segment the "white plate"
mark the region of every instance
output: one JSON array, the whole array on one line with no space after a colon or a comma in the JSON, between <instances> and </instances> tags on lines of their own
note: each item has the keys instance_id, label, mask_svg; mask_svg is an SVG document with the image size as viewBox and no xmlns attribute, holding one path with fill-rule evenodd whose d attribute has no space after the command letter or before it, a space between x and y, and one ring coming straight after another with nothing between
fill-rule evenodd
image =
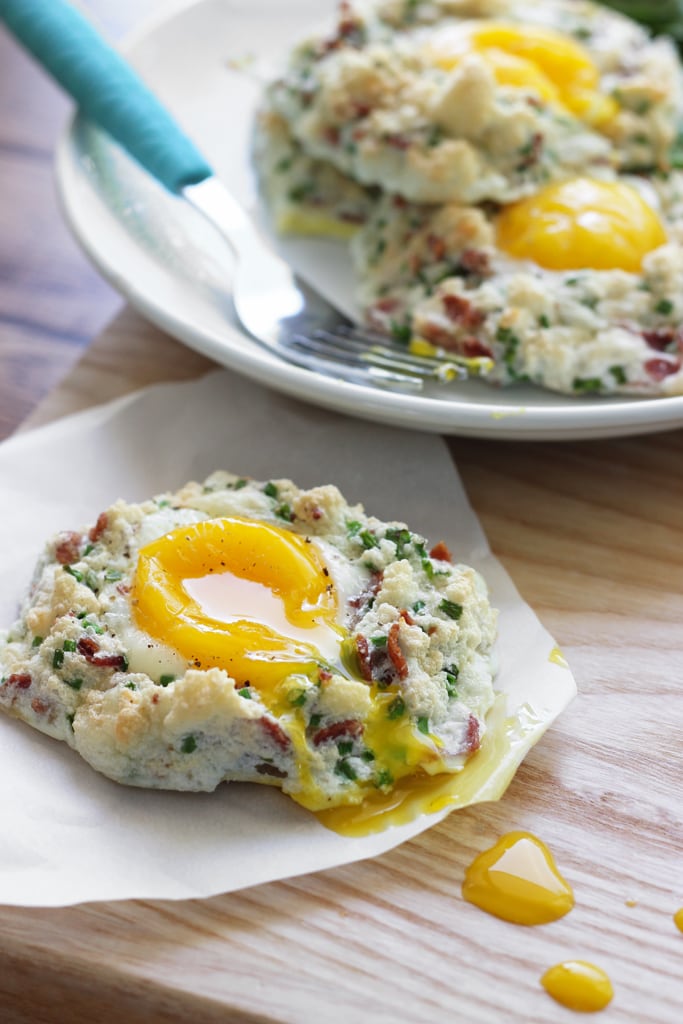
<instances>
[{"instance_id":1,"label":"white plate","mask_svg":"<svg viewBox=\"0 0 683 1024\"><path fill-rule=\"evenodd\" d=\"M77 239L105 277L146 317L182 341L228 367L283 392L323 406L381 422L444 433L504 439L579 439L641 434L683 426L683 397L648 399L568 398L523 385L498 391L478 381L431 387L421 396L407 396L349 384L285 364L251 341L234 323L229 292L231 257L227 244L182 201L168 194L102 134L77 117L61 140L57 157L58 184L66 216ZM124 46L128 57L197 143L220 176L247 207L262 221L249 157L251 122L264 79L275 71L287 47L327 15L331 22L334 4L308 0L201 0L175 8L137 33ZM303 273L323 265L349 278L350 271L344 250L335 242L297 240L280 248Z\"/></svg>"}]
</instances>

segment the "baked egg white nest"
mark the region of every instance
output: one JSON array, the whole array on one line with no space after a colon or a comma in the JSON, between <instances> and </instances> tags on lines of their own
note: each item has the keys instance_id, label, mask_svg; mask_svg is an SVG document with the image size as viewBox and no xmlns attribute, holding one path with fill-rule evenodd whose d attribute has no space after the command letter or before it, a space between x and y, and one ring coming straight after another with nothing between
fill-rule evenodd
<instances>
[{"instance_id":1,"label":"baked egg white nest","mask_svg":"<svg viewBox=\"0 0 683 1024\"><path fill-rule=\"evenodd\" d=\"M358 0L341 3L335 29L302 42L291 54L286 71L268 87L256 122L255 159L266 198L279 231L349 239L366 323L415 349L475 359L497 386L524 380L567 395L670 395L683 393L683 187L682 160L683 71L673 46L666 38L651 39L641 27L615 12L582 0L545 0L541 5L509 0Z\"/></svg>"},{"instance_id":2,"label":"baked egg white nest","mask_svg":"<svg viewBox=\"0 0 683 1024\"><path fill-rule=\"evenodd\" d=\"M256 481L217 471L206 480L139 504L115 503L88 529L60 533L47 544L17 622L0 640L0 709L74 748L96 771L127 785L208 792L227 780L277 785L297 802L312 810L362 802L369 793L389 793L406 776L457 772L480 744L493 698L491 653L497 625L482 578L473 569L454 563L442 542L433 547L400 522L385 523L348 504L334 485L299 490L290 480Z\"/></svg>"}]
</instances>

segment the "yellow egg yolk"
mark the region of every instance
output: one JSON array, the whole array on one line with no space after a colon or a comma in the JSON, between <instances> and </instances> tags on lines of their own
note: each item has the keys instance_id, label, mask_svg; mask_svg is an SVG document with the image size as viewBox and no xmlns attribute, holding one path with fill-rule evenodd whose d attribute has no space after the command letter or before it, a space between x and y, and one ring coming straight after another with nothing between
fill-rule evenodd
<instances>
[{"instance_id":1,"label":"yellow egg yolk","mask_svg":"<svg viewBox=\"0 0 683 1024\"><path fill-rule=\"evenodd\" d=\"M497 220L497 243L500 249L517 259L530 260L542 267L553 270L576 270L580 269L640 271L644 256L667 241L666 231L658 215L635 188L622 182L606 182L583 177L550 185L533 195L504 207Z\"/></svg>"},{"instance_id":2,"label":"yellow egg yolk","mask_svg":"<svg viewBox=\"0 0 683 1024\"><path fill-rule=\"evenodd\" d=\"M570 112L594 127L599 127L609 121L617 112L618 106L612 98L600 93L600 74L586 49L569 37L555 30L528 24L519 25L496 22L476 23L464 33L461 28L445 30L432 40L428 48L429 57L440 66L449 69L456 66L466 53L478 53L489 66L499 84L533 91L543 101Z\"/></svg>"},{"instance_id":3,"label":"yellow egg yolk","mask_svg":"<svg viewBox=\"0 0 683 1024\"><path fill-rule=\"evenodd\" d=\"M203 668L218 667L226 669L240 685L254 684L262 694L272 693L283 678L293 673L312 674L320 664L337 662L344 631L337 625L337 603L329 574L316 547L304 538L276 526L239 517L228 517L204 521L175 529L140 550L131 596L136 623L154 638L176 649L193 665Z\"/></svg>"},{"instance_id":4,"label":"yellow egg yolk","mask_svg":"<svg viewBox=\"0 0 683 1024\"><path fill-rule=\"evenodd\" d=\"M553 966L547 970L541 979L541 983L546 990L557 1002L566 1007L581 1012L596 1012L605 1008L613 998L613 989L608 975L600 968L588 962L580 960L568 960Z\"/></svg>"},{"instance_id":5,"label":"yellow egg yolk","mask_svg":"<svg viewBox=\"0 0 683 1024\"><path fill-rule=\"evenodd\" d=\"M532 834L520 831L506 834L491 848L482 852L468 867L462 889L463 898L489 913L508 921L525 925L535 925L557 920L572 909L574 900L571 888L561 876L547 847Z\"/></svg>"}]
</instances>

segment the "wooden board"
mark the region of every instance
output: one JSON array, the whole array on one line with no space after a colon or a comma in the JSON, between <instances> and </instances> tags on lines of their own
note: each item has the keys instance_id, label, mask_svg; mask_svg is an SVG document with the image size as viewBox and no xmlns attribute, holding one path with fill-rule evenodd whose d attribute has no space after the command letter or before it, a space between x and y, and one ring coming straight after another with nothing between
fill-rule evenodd
<instances>
[{"instance_id":1,"label":"wooden board","mask_svg":"<svg viewBox=\"0 0 683 1024\"><path fill-rule=\"evenodd\" d=\"M460 811L413 841L375 860L211 899L179 902L133 901L58 909L0 908L0 1020L5 1024L142 1022L311 1021L463 1021L493 1024L576 1021L576 1014L555 1004L539 985L545 968L568 957L594 961L610 974L616 995L600 1021L679 1024L683 1002L683 939L671 916L683 904L681 763L683 660L683 490L680 473L683 431L637 439L563 444L510 444L450 439L451 450L494 550L546 626L555 634L576 675L581 694L525 761L502 802ZM465 869L475 854L512 829L527 829L546 841L575 892L576 906L568 916L550 925L524 929L489 916L463 901L459 892ZM125 310L97 340L64 383L30 418L34 424L157 379L181 379L203 373L208 363Z\"/></svg>"}]
</instances>

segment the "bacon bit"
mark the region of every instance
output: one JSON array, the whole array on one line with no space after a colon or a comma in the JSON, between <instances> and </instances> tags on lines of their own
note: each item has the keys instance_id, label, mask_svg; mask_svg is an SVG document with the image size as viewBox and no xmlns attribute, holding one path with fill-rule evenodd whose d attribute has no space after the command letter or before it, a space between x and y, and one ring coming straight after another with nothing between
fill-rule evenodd
<instances>
[{"instance_id":1,"label":"bacon bit","mask_svg":"<svg viewBox=\"0 0 683 1024\"><path fill-rule=\"evenodd\" d=\"M282 729L275 721L264 716L258 721L266 734L283 750L287 749L290 745L290 739Z\"/></svg>"},{"instance_id":2,"label":"bacon bit","mask_svg":"<svg viewBox=\"0 0 683 1024\"><path fill-rule=\"evenodd\" d=\"M383 577L383 573L373 573L367 586L357 595L349 599L348 603L349 608L353 609L355 613L350 618L350 625L353 626L363 617L371 601L376 595L381 585Z\"/></svg>"},{"instance_id":3,"label":"bacon bit","mask_svg":"<svg viewBox=\"0 0 683 1024\"><path fill-rule=\"evenodd\" d=\"M365 681L372 682L372 669L369 645L367 639L363 636L359 634L356 638L356 646L359 658L361 673Z\"/></svg>"},{"instance_id":4,"label":"bacon bit","mask_svg":"<svg viewBox=\"0 0 683 1024\"><path fill-rule=\"evenodd\" d=\"M656 350L661 352L677 348L683 351L683 331L674 329L673 327L662 327L643 331L642 336L649 346Z\"/></svg>"},{"instance_id":5,"label":"bacon bit","mask_svg":"<svg viewBox=\"0 0 683 1024\"><path fill-rule=\"evenodd\" d=\"M80 559L80 547L82 543L82 534L75 532L63 532L58 535L58 540L55 551L55 556L58 562L62 565L68 565Z\"/></svg>"},{"instance_id":6,"label":"bacon bit","mask_svg":"<svg viewBox=\"0 0 683 1024\"><path fill-rule=\"evenodd\" d=\"M361 722L357 720L346 720L337 722L318 730L313 736L312 739L314 746L318 746L324 742L344 736L359 737L363 731L363 726Z\"/></svg>"},{"instance_id":7,"label":"bacon bit","mask_svg":"<svg viewBox=\"0 0 683 1024\"><path fill-rule=\"evenodd\" d=\"M474 358L482 356L486 357L493 358L493 352L489 346L479 339L471 337L464 340L462 346L463 354L468 357Z\"/></svg>"},{"instance_id":8,"label":"bacon bit","mask_svg":"<svg viewBox=\"0 0 683 1024\"><path fill-rule=\"evenodd\" d=\"M346 223L357 224L363 224L366 218L363 213L352 211L347 211L341 210L338 215L340 220Z\"/></svg>"},{"instance_id":9,"label":"bacon bit","mask_svg":"<svg viewBox=\"0 0 683 1024\"><path fill-rule=\"evenodd\" d=\"M287 778L287 772L280 769L277 766L263 762L255 766L256 771L260 774L282 779Z\"/></svg>"},{"instance_id":10,"label":"bacon bit","mask_svg":"<svg viewBox=\"0 0 683 1024\"><path fill-rule=\"evenodd\" d=\"M100 538L102 534L106 529L108 525L108 517L106 512L102 512L99 516L94 526L90 530L88 536L91 542L96 543Z\"/></svg>"},{"instance_id":11,"label":"bacon bit","mask_svg":"<svg viewBox=\"0 0 683 1024\"><path fill-rule=\"evenodd\" d=\"M392 204L395 208L400 209L404 209L408 206L408 202L403 196L399 195L394 195L392 199Z\"/></svg>"},{"instance_id":12,"label":"bacon bit","mask_svg":"<svg viewBox=\"0 0 683 1024\"><path fill-rule=\"evenodd\" d=\"M98 643L93 638L85 636L78 640L77 647L77 651L85 658L86 662L96 667L109 667L117 669L124 669L127 660L123 654L107 654L101 651Z\"/></svg>"},{"instance_id":13,"label":"bacon bit","mask_svg":"<svg viewBox=\"0 0 683 1024\"><path fill-rule=\"evenodd\" d=\"M402 609L399 613L400 617L407 623L405 624L412 626L416 624L416 623L409 611L406 609Z\"/></svg>"},{"instance_id":14,"label":"bacon bit","mask_svg":"<svg viewBox=\"0 0 683 1024\"><path fill-rule=\"evenodd\" d=\"M399 642L400 622L394 622L391 627L388 635L387 652L392 663L396 669L400 679L406 679L408 672L408 664L401 650Z\"/></svg>"},{"instance_id":15,"label":"bacon bit","mask_svg":"<svg viewBox=\"0 0 683 1024\"><path fill-rule=\"evenodd\" d=\"M122 595L126 595L130 593L131 589L130 585L123 583L119 583L116 587L117 592Z\"/></svg>"},{"instance_id":16,"label":"bacon bit","mask_svg":"<svg viewBox=\"0 0 683 1024\"><path fill-rule=\"evenodd\" d=\"M452 351L459 351L459 343L450 331L438 324L430 322L426 322L419 326L418 334L437 347Z\"/></svg>"},{"instance_id":17,"label":"bacon bit","mask_svg":"<svg viewBox=\"0 0 683 1024\"><path fill-rule=\"evenodd\" d=\"M34 698L31 702L31 707L33 711L37 714L44 714L48 710L49 706L48 704L39 698Z\"/></svg>"},{"instance_id":18,"label":"bacon bit","mask_svg":"<svg viewBox=\"0 0 683 1024\"><path fill-rule=\"evenodd\" d=\"M151 698L151 703L156 705L159 701L159 695L156 693L154 693Z\"/></svg>"},{"instance_id":19,"label":"bacon bit","mask_svg":"<svg viewBox=\"0 0 683 1024\"><path fill-rule=\"evenodd\" d=\"M474 328L479 326L485 318L483 312L475 308L470 301L459 295L455 294L447 294L442 297L442 300L446 314L453 322L459 323L468 328Z\"/></svg>"},{"instance_id":20,"label":"bacon bit","mask_svg":"<svg viewBox=\"0 0 683 1024\"><path fill-rule=\"evenodd\" d=\"M480 276L487 276L490 272L490 259L488 254L479 250L469 249L465 249L462 253L459 260L459 266L466 274L474 274Z\"/></svg>"},{"instance_id":21,"label":"bacon bit","mask_svg":"<svg viewBox=\"0 0 683 1024\"><path fill-rule=\"evenodd\" d=\"M516 169L520 171L526 170L537 162L541 152L543 144L543 137L542 133L538 132L534 134L525 147L525 151Z\"/></svg>"},{"instance_id":22,"label":"bacon bit","mask_svg":"<svg viewBox=\"0 0 683 1024\"><path fill-rule=\"evenodd\" d=\"M32 683L32 679L29 673L13 673L8 676L4 682L4 685L9 686L15 686L20 689L28 689Z\"/></svg>"},{"instance_id":23,"label":"bacon bit","mask_svg":"<svg viewBox=\"0 0 683 1024\"><path fill-rule=\"evenodd\" d=\"M678 359L671 361L660 359L651 359L645 362L644 367L647 373L656 381L661 381L670 375L678 372L681 367L681 363Z\"/></svg>"},{"instance_id":24,"label":"bacon bit","mask_svg":"<svg viewBox=\"0 0 683 1024\"><path fill-rule=\"evenodd\" d=\"M436 260L442 260L446 253L446 246L443 239L431 233L430 233L426 239L429 249Z\"/></svg>"},{"instance_id":25,"label":"bacon bit","mask_svg":"<svg viewBox=\"0 0 683 1024\"><path fill-rule=\"evenodd\" d=\"M470 715L468 720L466 738L466 748L468 752L472 753L478 749L480 745L479 723L477 719L474 715Z\"/></svg>"},{"instance_id":26,"label":"bacon bit","mask_svg":"<svg viewBox=\"0 0 683 1024\"><path fill-rule=\"evenodd\" d=\"M338 145L340 140L340 132L339 128L332 126L328 126L323 133L323 137L325 141L334 146Z\"/></svg>"},{"instance_id":27,"label":"bacon bit","mask_svg":"<svg viewBox=\"0 0 683 1024\"><path fill-rule=\"evenodd\" d=\"M312 519L316 521L321 519L323 516L323 510L318 506L316 505L311 508L310 513Z\"/></svg>"},{"instance_id":28,"label":"bacon bit","mask_svg":"<svg viewBox=\"0 0 683 1024\"><path fill-rule=\"evenodd\" d=\"M452 556L450 551L445 542L440 541L433 546L429 553L430 557L435 559L452 562Z\"/></svg>"},{"instance_id":29,"label":"bacon bit","mask_svg":"<svg viewBox=\"0 0 683 1024\"><path fill-rule=\"evenodd\" d=\"M327 682L332 679L332 673L323 669L319 669L319 678L320 682Z\"/></svg>"},{"instance_id":30,"label":"bacon bit","mask_svg":"<svg viewBox=\"0 0 683 1024\"><path fill-rule=\"evenodd\" d=\"M360 119L368 116L372 108L370 104L357 101L352 105L352 117Z\"/></svg>"},{"instance_id":31,"label":"bacon bit","mask_svg":"<svg viewBox=\"0 0 683 1024\"><path fill-rule=\"evenodd\" d=\"M399 298L387 296L380 299L375 303L375 308L381 312L391 313L397 309L400 304Z\"/></svg>"}]
</instances>

